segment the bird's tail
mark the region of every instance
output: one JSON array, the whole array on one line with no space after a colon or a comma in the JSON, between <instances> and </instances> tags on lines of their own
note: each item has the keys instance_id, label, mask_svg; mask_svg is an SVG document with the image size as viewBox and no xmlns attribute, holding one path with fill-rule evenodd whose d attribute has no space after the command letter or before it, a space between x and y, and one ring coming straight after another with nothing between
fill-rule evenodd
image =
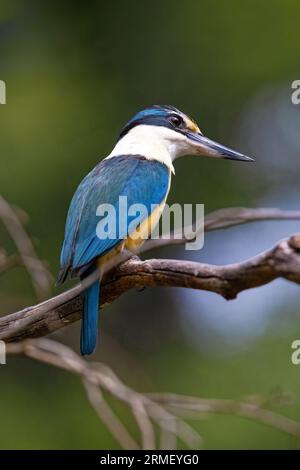
<instances>
[{"instance_id":1,"label":"bird's tail","mask_svg":"<svg viewBox=\"0 0 300 470\"><path fill-rule=\"evenodd\" d=\"M98 331L98 309L99 301L100 281L96 280L84 293L84 302L83 315L81 329L81 335L80 346L82 355L87 355L92 354L95 349L97 341Z\"/></svg>"}]
</instances>

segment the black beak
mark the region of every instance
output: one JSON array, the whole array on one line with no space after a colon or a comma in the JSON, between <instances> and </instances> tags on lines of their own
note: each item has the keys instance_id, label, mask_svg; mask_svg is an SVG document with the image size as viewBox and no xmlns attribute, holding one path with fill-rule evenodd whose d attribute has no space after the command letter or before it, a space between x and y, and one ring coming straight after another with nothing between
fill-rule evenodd
<instances>
[{"instance_id":1,"label":"black beak","mask_svg":"<svg viewBox=\"0 0 300 470\"><path fill-rule=\"evenodd\" d=\"M251 162L256 161L252 158L244 155L238 152L224 146L206 137L199 133L193 132L187 132L186 136L194 148L195 152L194 153L205 156L227 159L239 161L244 161Z\"/></svg>"}]
</instances>

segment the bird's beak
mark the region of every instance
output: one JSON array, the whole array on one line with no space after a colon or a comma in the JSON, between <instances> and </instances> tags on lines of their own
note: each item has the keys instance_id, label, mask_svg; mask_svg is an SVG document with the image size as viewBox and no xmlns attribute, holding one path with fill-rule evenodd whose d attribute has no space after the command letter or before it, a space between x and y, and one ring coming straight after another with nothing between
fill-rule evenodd
<instances>
[{"instance_id":1,"label":"bird's beak","mask_svg":"<svg viewBox=\"0 0 300 470\"><path fill-rule=\"evenodd\" d=\"M252 162L255 160L252 158L244 155L238 152L228 148L204 136L198 132L187 132L186 136L193 149L195 154L212 157L218 158L229 159L239 161L243 161Z\"/></svg>"}]
</instances>

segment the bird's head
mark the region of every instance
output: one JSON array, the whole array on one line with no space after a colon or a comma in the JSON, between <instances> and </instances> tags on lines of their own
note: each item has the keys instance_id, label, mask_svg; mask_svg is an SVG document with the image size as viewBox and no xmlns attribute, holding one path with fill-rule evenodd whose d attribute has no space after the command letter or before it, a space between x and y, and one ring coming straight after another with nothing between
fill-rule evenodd
<instances>
[{"instance_id":1,"label":"bird's head","mask_svg":"<svg viewBox=\"0 0 300 470\"><path fill-rule=\"evenodd\" d=\"M119 142L130 135L131 141L136 144L140 141L140 146L144 145L147 152L147 144L152 146L159 144L166 148L172 161L178 156L187 155L197 155L243 161L253 161L253 159L226 147L210 139L203 135L195 121L174 107L166 105L154 105L139 112L131 119L127 123L122 130L119 137ZM153 146L153 152L155 151Z\"/></svg>"}]
</instances>

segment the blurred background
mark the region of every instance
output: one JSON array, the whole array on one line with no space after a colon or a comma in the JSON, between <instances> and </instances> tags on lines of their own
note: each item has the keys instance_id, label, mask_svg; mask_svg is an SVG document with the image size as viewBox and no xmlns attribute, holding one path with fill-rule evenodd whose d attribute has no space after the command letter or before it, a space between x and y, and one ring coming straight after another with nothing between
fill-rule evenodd
<instances>
[{"instance_id":1,"label":"blurred background","mask_svg":"<svg viewBox=\"0 0 300 470\"><path fill-rule=\"evenodd\" d=\"M98 161L109 153L123 124L139 109L155 103L173 105L195 118L206 135L257 159L254 165L189 157L178 161L169 202L204 203L206 211L233 206L299 208L300 148L300 107L291 103L291 82L300 78L299 51L300 47L299 26L300 5L297 0L243 1L192 0L107 2L96 0L77 2L41 0L2 0L0 8L0 77L7 85L7 104L0 106L0 192L9 202L22 208L30 216L27 229L33 238L39 256L46 261L53 276L57 274L66 214L71 197L80 180ZM128 293L101 312L101 343L93 360L105 361L126 382L141 391L167 391L213 398L242 398L251 395L270 396L276 389L295 393L296 403L282 410L285 415L300 421L300 369L290 363L291 341L300 337L300 287L278 280L267 286L241 293L236 300L228 302L212 293L172 289L152 289ZM1 404L0 448L45 449L107 448L114 449L119 447L89 405L79 379L65 372L21 358L8 358L7 366L0 366ZM198 252L187 252L180 248L165 249L150 256L185 258L218 264L240 261L270 247L280 239L300 230L300 223L283 221L259 223L205 234L205 248ZM263 449L289 448L296 445L288 436L272 428L240 418L216 415L192 424L203 436L206 449ZM1 276L0 314L6 314L37 302L30 280L23 268L17 268ZM79 322L52 336L78 351ZM1 245L9 252L15 249L6 231L0 227Z\"/></svg>"}]
</instances>

